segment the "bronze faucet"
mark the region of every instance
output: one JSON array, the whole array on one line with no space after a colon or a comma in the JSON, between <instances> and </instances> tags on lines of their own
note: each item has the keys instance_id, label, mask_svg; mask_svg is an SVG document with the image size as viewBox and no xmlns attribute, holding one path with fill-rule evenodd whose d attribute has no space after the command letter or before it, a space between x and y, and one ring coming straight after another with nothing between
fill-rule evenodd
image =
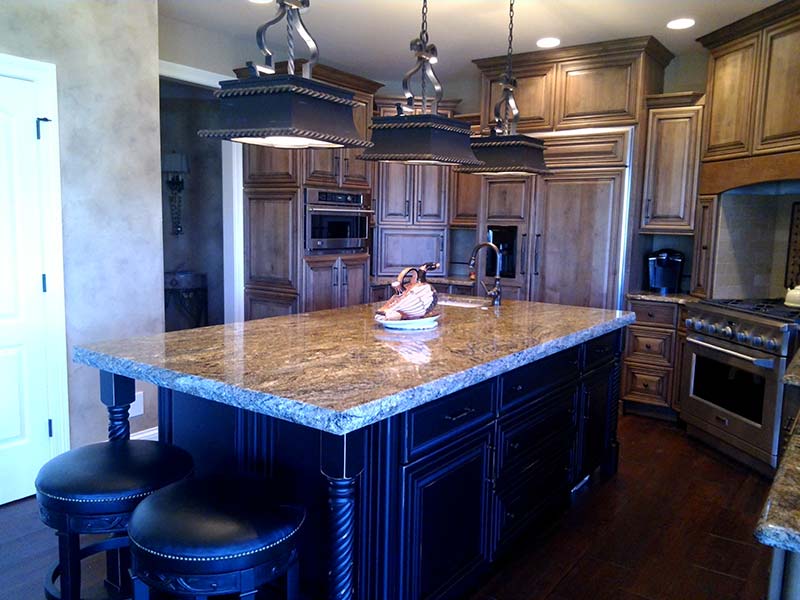
<instances>
[{"instance_id":1,"label":"bronze faucet","mask_svg":"<svg viewBox=\"0 0 800 600\"><path fill-rule=\"evenodd\" d=\"M483 281L480 281L484 288L488 297L492 298L492 302L493 306L500 306L501 302L501 254L498 247L491 242L484 242L478 244L473 248L469 263L469 279L473 281L477 279L475 268L477 255L480 249L484 247L490 248L496 253L496 270L494 287L489 291Z\"/></svg>"}]
</instances>

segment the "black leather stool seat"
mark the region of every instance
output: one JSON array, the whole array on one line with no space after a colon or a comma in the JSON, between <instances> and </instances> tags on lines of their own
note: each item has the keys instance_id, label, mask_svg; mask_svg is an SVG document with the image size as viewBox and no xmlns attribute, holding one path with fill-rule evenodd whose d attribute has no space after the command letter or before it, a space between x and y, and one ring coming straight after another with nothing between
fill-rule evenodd
<instances>
[{"instance_id":1,"label":"black leather stool seat","mask_svg":"<svg viewBox=\"0 0 800 600\"><path fill-rule=\"evenodd\" d=\"M280 569L295 557L296 535L306 516L302 507L276 506L264 482L247 479L189 479L166 487L145 499L133 513L128 529L134 561L134 570L140 572L207 575L242 571L273 562Z\"/></svg>"},{"instance_id":2,"label":"black leather stool seat","mask_svg":"<svg viewBox=\"0 0 800 600\"><path fill-rule=\"evenodd\" d=\"M94 515L131 512L143 498L166 485L187 477L193 471L193 462L189 453L177 447L152 441L140 440L117 440L87 445L62 454L49 461L40 471L35 482L38 502L45 510L78 515Z\"/></svg>"}]
</instances>

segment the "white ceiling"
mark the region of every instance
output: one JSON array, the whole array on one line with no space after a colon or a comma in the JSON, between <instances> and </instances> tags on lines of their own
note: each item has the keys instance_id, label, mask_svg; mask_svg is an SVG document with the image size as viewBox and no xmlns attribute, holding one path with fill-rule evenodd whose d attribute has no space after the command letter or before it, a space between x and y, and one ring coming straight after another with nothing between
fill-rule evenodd
<instances>
[{"instance_id":1,"label":"white ceiling","mask_svg":"<svg viewBox=\"0 0 800 600\"><path fill-rule=\"evenodd\" d=\"M560 37L562 46L653 34L675 54L697 52L703 49L694 39L772 4L776 0L515 0L515 53L536 50L535 40L547 36ZM386 83L399 81L414 61L407 44L419 33L421 0L313 0L303 19L320 46L321 62ZM447 91L448 83L474 79L477 72L471 59L505 54L507 42L508 4L507 0L429 0L429 39L438 46L440 61L436 70ZM254 56L259 54L254 41L256 29L274 14L275 4L256 5L246 0L159 0L159 13L164 16L237 37L253 39ZM695 27L682 31L668 30L665 26L670 19L689 16L696 20ZM281 32L276 31L269 36L277 56L284 55L285 40Z\"/></svg>"}]
</instances>

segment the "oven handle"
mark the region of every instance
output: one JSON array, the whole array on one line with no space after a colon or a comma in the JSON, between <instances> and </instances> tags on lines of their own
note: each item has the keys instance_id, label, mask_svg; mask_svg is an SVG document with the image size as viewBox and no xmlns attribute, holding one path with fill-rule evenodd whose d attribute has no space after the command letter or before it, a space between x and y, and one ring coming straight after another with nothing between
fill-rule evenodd
<instances>
[{"instance_id":1,"label":"oven handle","mask_svg":"<svg viewBox=\"0 0 800 600\"><path fill-rule=\"evenodd\" d=\"M758 367L769 369L774 369L774 359L759 359L737 352L730 350L711 344L692 338L687 338L687 342L720 352L740 359L745 360Z\"/></svg>"},{"instance_id":2,"label":"oven handle","mask_svg":"<svg viewBox=\"0 0 800 600\"><path fill-rule=\"evenodd\" d=\"M362 214L374 214L374 210L362 209L354 209L319 207L310 207L310 206L306 208L308 212L326 212L339 213Z\"/></svg>"}]
</instances>

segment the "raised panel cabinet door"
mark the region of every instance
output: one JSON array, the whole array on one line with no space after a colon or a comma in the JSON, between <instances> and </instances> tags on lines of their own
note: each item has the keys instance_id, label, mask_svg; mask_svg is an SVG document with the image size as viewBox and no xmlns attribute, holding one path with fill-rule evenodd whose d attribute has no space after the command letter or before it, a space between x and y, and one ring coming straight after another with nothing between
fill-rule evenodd
<instances>
[{"instance_id":1,"label":"raised panel cabinet door","mask_svg":"<svg viewBox=\"0 0 800 600\"><path fill-rule=\"evenodd\" d=\"M615 367L611 365L586 377L582 385L581 420L579 428L581 438L579 472L579 480L595 471L604 461L613 436L608 417L610 409L616 409L617 399L610 397L615 389L613 378L616 374Z\"/></svg>"},{"instance_id":2,"label":"raised panel cabinet door","mask_svg":"<svg viewBox=\"0 0 800 600\"><path fill-rule=\"evenodd\" d=\"M419 600L444 597L464 597L455 593L460 582L488 561L490 528L491 492L491 462L492 428L484 428L481 432L453 444L445 450L420 459L403 468L401 472L403 506L402 521L398 531L404 531L407 541L398 562L402 575L399 579L403 588L397 597L412 600Z\"/></svg>"},{"instance_id":3,"label":"raised panel cabinet door","mask_svg":"<svg viewBox=\"0 0 800 600\"><path fill-rule=\"evenodd\" d=\"M800 98L800 16L766 28L763 32L755 127L754 147L753 152L757 154L800 149L800 112L797 108L797 103Z\"/></svg>"},{"instance_id":4,"label":"raised panel cabinet door","mask_svg":"<svg viewBox=\"0 0 800 600\"><path fill-rule=\"evenodd\" d=\"M447 264L446 255L447 230L443 228L432 229L410 228L379 228L378 252L376 270L376 276L396 276L404 268L410 266L416 267L427 262L439 262L441 266L438 270L427 272L432 276L444 276L444 270Z\"/></svg>"},{"instance_id":5,"label":"raised panel cabinet door","mask_svg":"<svg viewBox=\"0 0 800 600\"><path fill-rule=\"evenodd\" d=\"M718 196L710 195L708 196L699 196L697 203L694 252L694 266L691 281L691 295L701 298L708 298L712 297L713 270L717 219Z\"/></svg>"},{"instance_id":6,"label":"raised panel cabinet door","mask_svg":"<svg viewBox=\"0 0 800 600\"><path fill-rule=\"evenodd\" d=\"M694 213L700 155L700 132L702 112L702 106L653 109L649 113L648 136L645 164L645 184L642 211L641 231L651 233L691 233L694 229Z\"/></svg>"},{"instance_id":7,"label":"raised panel cabinet door","mask_svg":"<svg viewBox=\"0 0 800 600\"><path fill-rule=\"evenodd\" d=\"M296 270L296 260L299 242L299 226L296 205L297 191L266 191L246 189L244 193L245 265L245 285L268 286L278 285L287 288L298 289L298 280Z\"/></svg>"},{"instance_id":8,"label":"raised panel cabinet door","mask_svg":"<svg viewBox=\"0 0 800 600\"><path fill-rule=\"evenodd\" d=\"M332 188L338 187L341 167L341 151L338 149L308 149L303 151L305 154L305 182L306 184Z\"/></svg>"},{"instance_id":9,"label":"raised panel cabinet door","mask_svg":"<svg viewBox=\"0 0 800 600\"><path fill-rule=\"evenodd\" d=\"M245 288L245 320L259 319L277 316L281 316L298 313L298 295L287 294L265 290Z\"/></svg>"},{"instance_id":10,"label":"raised panel cabinet door","mask_svg":"<svg viewBox=\"0 0 800 600\"><path fill-rule=\"evenodd\" d=\"M338 307L340 295L340 272L337 256L322 255L320 256L306 256L303 261L303 290L303 312L309 312L334 308Z\"/></svg>"},{"instance_id":11,"label":"raised panel cabinet door","mask_svg":"<svg viewBox=\"0 0 800 600\"><path fill-rule=\"evenodd\" d=\"M601 57L577 60L558 64L556 98L556 129L590 126L637 123L639 108L637 100L639 84L638 77L640 58L636 55L626 55L613 58Z\"/></svg>"},{"instance_id":12,"label":"raised panel cabinet door","mask_svg":"<svg viewBox=\"0 0 800 600\"><path fill-rule=\"evenodd\" d=\"M752 152L752 134L757 60L759 45L759 33L755 33L712 50L708 65L707 103L703 142L703 160L716 160L747 156Z\"/></svg>"},{"instance_id":13,"label":"raised panel cabinet door","mask_svg":"<svg viewBox=\"0 0 800 600\"><path fill-rule=\"evenodd\" d=\"M555 64L526 67L515 72L517 86L514 93L520 113L518 128L519 133L552 129L554 121ZM502 94L502 75L484 81L484 104L482 112L481 126L483 130L491 129L495 122L494 109Z\"/></svg>"},{"instance_id":14,"label":"raised panel cabinet door","mask_svg":"<svg viewBox=\"0 0 800 600\"><path fill-rule=\"evenodd\" d=\"M531 209L533 184L531 177L496 178L486 178L486 217L488 221L526 221Z\"/></svg>"},{"instance_id":15,"label":"raised panel cabinet door","mask_svg":"<svg viewBox=\"0 0 800 600\"><path fill-rule=\"evenodd\" d=\"M447 211L449 167L426 165L416 166L414 175L415 183L413 198L416 205L414 222L424 224L447 224Z\"/></svg>"},{"instance_id":16,"label":"raised panel cabinet door","mask_svg":"<svg viewBox=\"0 0 800 600\"><path fill-rule=\"evenodd\" d=\"M267 185L281 187L297 187L300 183L299 179L300 175L298 164L298 151L272 148L250 144L243 144L243 178L245 186L258 186Z\"/></svg>"},{"instance_id":17,"label":"raised panel cabinet door","mask_svg":"<svg viewBox=\"0 0 800 600\"><path fill-rule=\"evenodd\" d=\"M348 306L362 304L368 301L367 296L369 289L369 254L357 254L353 255L344 255L340 257L340 263L339 267L340 275L340 299L339 306Z\"/></svg>"},{"instance_id":18,"label":"raised panel cabinet door","mask_svg":"<svg viewBox=\"0 0 800 600\"><path fill-rule=\"evenodd\" d=\"M534 238L533 281L534 298L541 302L602 308L617 308L619 279L620 227L624 194L625 169L590 169L559 172L542 177L537 202L537 219Z\"/></svg>"},{"instance_id":19,"label":"raised panel cabinet door","mask_svg":"<svg viewBox=\"0 0 800 600\"><path fill-rule=\"evenodd\" d=\"M450 203L450 224L458 226L476 226L480 203L482 180L482 176L465 173L460 173L453 171L449 193Z\"/></svg>"},{"instance_id":20,"label":"raised panel cabinet door","mask_svg":"<svg viewBox=\"0 0 800 600\"><path fill-rule=\"evenodd\" d=\"M412 212L411 197L412 193L411 184L413 167L398 163L380 163L378 167L379 184L377 202L373 202L373 206L377 206L378 220L380 224L411 224L413 219Z\"/></svg>"},{"instance_id":21,"label":"raised panel cabinet door","mask_svg":"<svg viewBox=\"0 0 800 600\"><path fill-rule=\"evenodd\" d=\"M343 187L352 188L369 189L371 182L371 169L372 163L358 159L364 152L364 148L340 150L342 163L340 169L340 182ZM364 103L353 108L354 121L359 135L365 139L369 138L369 125L371 121L370 113L372 104L372 95L355 93L354 99Z\"/></svg>"}]
</instances>

